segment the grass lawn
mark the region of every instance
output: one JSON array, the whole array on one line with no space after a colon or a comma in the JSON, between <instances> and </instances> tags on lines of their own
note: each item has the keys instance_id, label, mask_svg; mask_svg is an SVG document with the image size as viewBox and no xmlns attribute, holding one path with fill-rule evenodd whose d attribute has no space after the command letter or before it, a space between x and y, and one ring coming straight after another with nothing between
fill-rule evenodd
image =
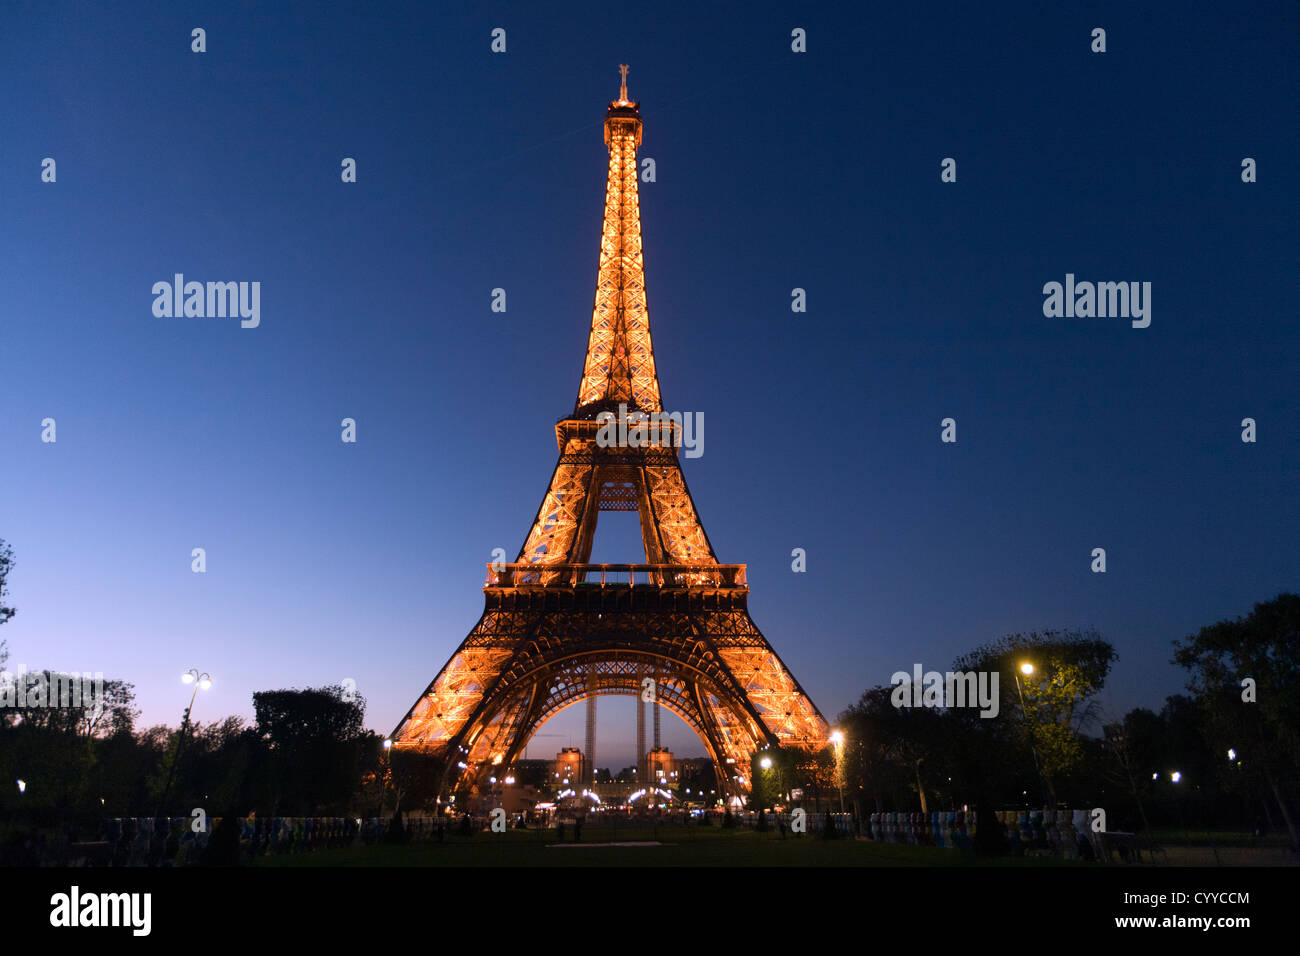
<instances>
[{"instance_id":1,"label":"grass lawn","mask_svg":"<svg viewBox=\"0 0 1300 956\"><path fill-rule=\"evenodd\" d=\"M449 866L453 867L494 866L867 866L1077 866L1076 862L1034 858L1007 858L980 860L956 850L851 840L826 841L817 836L787 837L782 841L778 833L696 827L660 827L657 832L650 827L584 828L582 844L556 844L555 831L510 831L504 834L479 833L471 837L447 835L445 842L423 841L402 846L361 846L258 859L257 866ZM624 846L600 846L596 843L656 842L660 845Z\"/></svg>"}]
</instances>

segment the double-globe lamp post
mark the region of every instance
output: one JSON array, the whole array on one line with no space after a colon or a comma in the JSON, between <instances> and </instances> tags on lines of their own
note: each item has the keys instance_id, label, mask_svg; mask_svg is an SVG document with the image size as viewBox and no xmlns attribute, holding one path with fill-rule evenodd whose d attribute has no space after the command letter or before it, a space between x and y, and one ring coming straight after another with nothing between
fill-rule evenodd
<instances>
[{"instance_id":1,"label":"double-globe lamp post","mask_svg":"<svg viewBox=\"0 0 1300 956\"><path fill-rule=\"evenodd\" d=\"M162 817L165 813L176 766L182 753L192 710L199 689L208 690L213 685L210 675L195 668L190 668L182 677L183 684L195 684L189 704L184 712L181 729L176 752L170 764L167 780L161 799L157 816Z\"/></svg>"}]
</instances>

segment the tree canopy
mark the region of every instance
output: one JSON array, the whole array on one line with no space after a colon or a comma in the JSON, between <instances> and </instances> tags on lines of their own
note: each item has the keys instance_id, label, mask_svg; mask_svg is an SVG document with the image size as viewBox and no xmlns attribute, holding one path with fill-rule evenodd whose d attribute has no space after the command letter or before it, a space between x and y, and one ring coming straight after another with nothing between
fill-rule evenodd
<instances>
[{"instance_id":1,"label":"tree canopy","mask_svg":"<svg viewBox=\"0 0 1300 956\"><path fill-rule=\"evenodd\" d=\"M1271 601L1258 603L1249 615L1208 625L1181 641L1175 641L1174 662L1189 670L1189 686L1203 712L1207 733L1228 765L1226 753L1230 747L1247 771L1259 774L1272 794L1288 828L1293 845L1300 849L1300 837L1287 792L1300 764L1300 594L1282 593Z\"/></svg>"}]
</instances>

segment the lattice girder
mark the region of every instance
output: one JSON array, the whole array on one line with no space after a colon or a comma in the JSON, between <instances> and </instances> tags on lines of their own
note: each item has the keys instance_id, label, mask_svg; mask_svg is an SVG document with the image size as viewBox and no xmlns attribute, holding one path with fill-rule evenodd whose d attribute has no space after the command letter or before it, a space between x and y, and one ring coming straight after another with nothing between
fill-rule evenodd
<instances>
[{"instance_id":1,"label":"lattice girder","mask_svg":"<svg viewBox=\"0 0 1300 956\"><path fill-rule=\"evenodd\" d=\"M419 719L447 698L444 675L435 680L430 695L417 706L395 736L399 746L431 749L456 748L467 766L450 770L450 779L473 784L497 766L512 761L541 724L559 710L590 695L588 685L595 673L596 694L640 692L639 675L666 680L661 700L701 736L726 789L747 788L748 781L737 784L733 777L747 775L749 758L763 744L779 744L811 748L826 744L827 726L743 610L682 612L677 610L608 612L576 607L562 610L501 610L493 612L491 626L478 626L452 660L477 651L493 662L493 679L483 687L476 707L456 711L459 727L443 720L438 736L419 738L429 724Z\"/></svg>"},{"instance_id":2,"label":"lattice girder","mask_svg":"<svg viewBox=\"0 0 1300 956\"><path fill-rule=\"evenodd\" d=\"M583 563L589 556L602 501L635 505L641 516L645 559L649 562L679 564L714 564L717 559L694 505L675 448L658 446L647 449L603 448L598 445L592 429L581 429L585 422L561 422L561 429L571 426L573 438L566 430L561 452L548 489L515 563L536 564L542 583L554 579L545 569L556 564ZM614 495L608 488L620 489Z\"/></svg>"},{"instance_id":3,"label":"lattice girder","mask_svg":"<svg viewBox=\"0 0 1300 956\"><path fill-rule=\"evenodd\" d=\"M653 678L655 701L676 714L699 735L712 755L716 744L708 735L707 723L698 708L694 691L695 678L688 669L652 655L628 653L618 657L601 654L568 658L531 675L502 706L503 710L524 710L522 730L509 745L501 745L507 764L517 758L533 734L549 719L563 710L592 696L617 695L641 697L645 688L644 678Z\"/></svg>"},{"instance_id":4,"label":"lattice girder","mask_svg":"<svg viewBox=\"0 0 1300 956\"><path fill-rule=\"evenodd\" d=\"M492 714L483 721L483 731L467 744L466 769L457 775L459 785L479 786L494 767L516 760L531 737L550 717L593 694L641 695L643 678L655 678L657 703L678 715L700 737L715 765L716 776L724 793L741 793L746 785L735 781L736 767L747 768L749 755L768 741L757 722L743 713L744 707L733 691L728 693L681 664L655 655L630 652L614 657L608 651L570 657L523 676L495 707L489 701L484 712ZM594 666L598 675L593 687L590 674ZM715 728L726 727L730 732L722 736ZM707 714L700 708L700 699L706 701Z\"/></svg>"},{"instance_id":5,"label":"lattice girder","mask_svg":"<svg viewBox=\"0 0 1300 956\"><path fill-rule=\"evenodd\" d=\"M824 720L773 651L768 647L719 648L720 656L744 689L749 699L758 711L767 729L780 740L782 746L812 749L822 745L828 738L829 732Z\"/></svg>"},{"instance_id":6,"label":"lattice girder","mask_svg":"<svg viewBox=\"0 0 1300 956\"><path fill-rule=\"evenodd\" d=\"M604 121L609 160L596 290L586 356L573 414L556 424L558 463L514 564L489 571L484 615L393 732L393 745L442 755L446 782L481 780L493 767L515 760L537 728L558 711L591 695L640 693L640 677L650 674L662 681L660 700L699 734L716 766L721 793L747 792L750 758L764 744L819 749L829 742L827 724L748 615L745 566L720 564L692 501L673 438L611 446L601 430L602 415L625 404L627 413L663 411L650 334L639 209L637 151L643 133L638 104L627 99L625 85ZM645 565L589 565L597 517L602 510L636 510L640 516Z\"/></svg>"},{"instance_id":7,"label":"lattice girder","mask_svg":"<svg viewBox=\"0 0 1300 956\"><path fill-rule=\"evenodd\" d=\"M544 565L571 562L570 554L583 517L595 465L588 455L584 455L586 443L579 439L571 439L561 456L530 532L521 548L517 562ZM581 459L575 463L566 463L565 455Z\"/></svg>"},{"instance_id":8,"label":"lattice girder","mask_svg":"<svg viewBox=\"0 0 1300 956\"><path fill-rule=\"evenodd\" d=\"M632 115L606 121L609 161L595 300L586 357L575 409L601 401L622 402L649 412L661 410L661 401L650 335L640 220L636 150L640 139L640 120Z\"/></svg>"},{"instance_id":9,"label":"lattice girder","mask_svg":"<svg viewBox=\"0 0 1300 956\"><path fill-rule=\"evenodd\" d=\"M701 564L716 563L716 558L696 512L679 463L675 462L671 465L647 466L644 470L646 485L652 505L653 514L667 558L671 563L688 564Z\"/></svg>"}]
</instances>

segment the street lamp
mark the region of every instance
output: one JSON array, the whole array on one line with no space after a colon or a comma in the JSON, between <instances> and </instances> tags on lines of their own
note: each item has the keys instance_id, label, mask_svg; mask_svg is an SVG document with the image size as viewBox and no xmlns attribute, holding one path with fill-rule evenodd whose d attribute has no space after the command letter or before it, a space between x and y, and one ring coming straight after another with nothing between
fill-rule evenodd
<instances>
[{"instance_id":1,"label":"street lamp","mask_svg":"<svg viewBox=\"0 0 1300 956\"><path fill-rule=\"evenodd\" d=\"M1034 665L1029 662L1022 662L1015 676L1017 689L1021 705L1022 721L1029 727L1020 676L1022 673L1027 678L1033 675L1035 671ZM1036 771L1042 781L1042 773L1036 748L1035 735L1031 727L1030 732L1030 745Z\"/></svg>"},{"instance_id":2,"label":"street lamp","mask_svg":"<svg viewBox=\"0 0 1300 956\"><path fill-rule=\"evenodd\" d=\"M192 668L182 675L182 682L186 684L197 683L196 691L200 689L208 690L211 686L211 679L207 673L200 674L197 669Z\"/></svg>"},{"instance_id":3,"label":"street lamp","mask_svg":"<svg viewBox=\"0 0 1300 956\"><path fill-rule=\"evenodd\" d=\"M175 767L182 753L193 707L199 689L207 690L211 688L212 682L210 675L195 668L191 668L180 677L185 685L195 684L190 701L184 712L176 751L170 763L169 772L156 817L163 817L174 776Z\"/></svg>"},{"instance_id":4,"label":"street lamp","mask_svg":"<svg viewBox=\"0 0 1300 956\"><path fill-rule=\"evenodd\" d=\"M387 779L391 765L391 754L392 742L391 738L385 738L382 743L384 754L388 756L387 769L384 764L383 755L381 755L380 771L381 779L381 792L378 816L382 826L383 812L383 808L386 795L386 787Z\"/></svg>"},{"instance_id":5,"label":"street lamp","mask_svg":"<svg viewBox=\"0 0 1300 956\"><path fill-rule=\"evenodd\" d=\"M841 813L845 812L844 804L842 756L844 737L843 733L837 729L832 732L829 739L835 748L836 766L836 778L839 795L841 809Z\"/></svg>"},{"instance_id":6,"label":"street lamp","mask_svg":"<svg viewBox=\"0 0 1300 956\"><path fill-rule=\"evenodd\" d=\"M765 770L771 768L772 764L771 758L766 756L760 759L760 766Z\"/></svg>"}]
</instances>

